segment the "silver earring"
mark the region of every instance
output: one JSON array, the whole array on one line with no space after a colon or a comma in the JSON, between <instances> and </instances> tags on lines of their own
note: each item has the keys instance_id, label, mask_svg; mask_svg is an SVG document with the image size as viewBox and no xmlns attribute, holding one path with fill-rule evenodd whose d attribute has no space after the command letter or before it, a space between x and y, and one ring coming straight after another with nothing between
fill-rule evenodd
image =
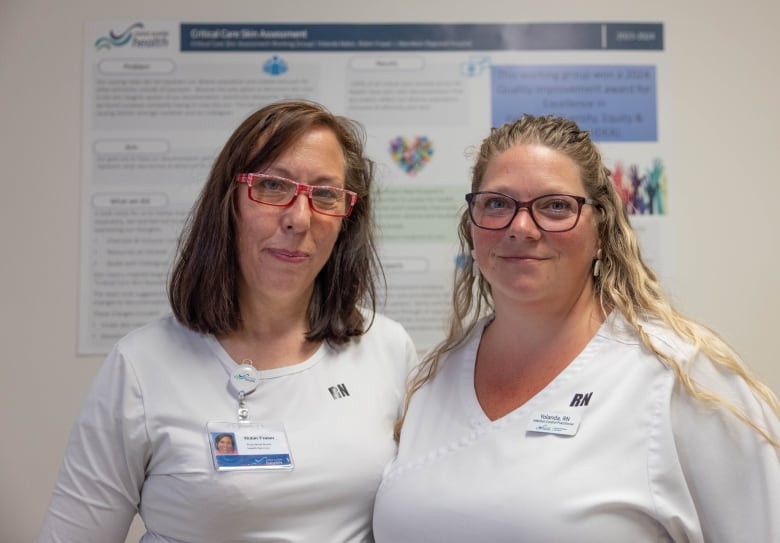
<instances>
[{"instance_id":1,"label":"silver earring","mask_svg":"<svg viewBox=\"0 0 780 543\"><path fill-rule=\"evenodd\" d=\"M478 263L475 257L476 252L473 250L471 251L472 269L472 274L474 277L478 277L480 272Z\"/></svg>"},{"instance_id":2,"label":"silver earring","mask_svg":"<svg viewBox=\"0 0 780 543\"><path fill-rule=\"evenodd\" d=\"M600 273L601 263L602 250L598 249L596 256L596 258L593 269L593 276L594 278L599 277Z\"/></svg>"}]
</instances>

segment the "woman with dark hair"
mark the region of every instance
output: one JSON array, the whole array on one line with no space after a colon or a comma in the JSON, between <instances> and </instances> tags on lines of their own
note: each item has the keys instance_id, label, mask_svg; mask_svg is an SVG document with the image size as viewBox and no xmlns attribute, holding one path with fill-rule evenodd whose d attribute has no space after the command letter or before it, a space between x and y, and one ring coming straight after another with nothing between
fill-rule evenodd
<instances>
[{"instance_id":1,"label":"woman with dark hair","mask_svg":"<svg viewBox=\"0 0 780 543\"><path fill-rule=\"evenodd\" d=\"M780 408L776 396L758 379L716 333L679 313L664 294L655 275L642 259L636 235L595 142L576 123L558 116L527 116L492 130L479 147L458 233L466 266L456 269L450 334L424 358L412 381L405 416L399 423L400 439L398 457L385 473L376 500L374 527L376 542L596 542L603 543L780 541Z\"/></svg>"},{"instance_id":2,"label":"woman with dark hair","mask_svg":"<svg viewBox=\"0 0 780 543\"><path fill-rule=\"evenodd\" d=\"M370 541L373 498L383 467L396 453L391 428L400 413L407 371L416 361L415 348L402 326L375 312L375 282L382 276L373 238L372 163L364 154L364 136L360 125L311 102L291 101L268 105L248 117L233 133L216 160L184 230L169 285L172 314L131 333L118 342L99 373L74 428L39 541L123 542L133 516L139 512L147 530L143 542ZM218 455L210 436L230 432L239 440L238 455Z\"/></svg>"},{"instance_id":3,"label":"woman with dark hair","mask_svg":"<svg viewBox=\"0 0 780 543\"><path fill-rule=\"evenodd\" d=\"M214 439L215 454L234 454L237 452L235 438L232 433L223 432L216 435Z\"/></svg>"}]
</instances>

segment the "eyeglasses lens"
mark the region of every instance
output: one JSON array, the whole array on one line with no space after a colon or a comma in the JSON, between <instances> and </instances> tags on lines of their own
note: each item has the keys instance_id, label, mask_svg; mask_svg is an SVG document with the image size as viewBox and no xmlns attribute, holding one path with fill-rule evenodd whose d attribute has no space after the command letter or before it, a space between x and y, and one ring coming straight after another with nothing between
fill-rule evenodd
<instances>
[{"instance_id":1,"label":"eyeglasses lens","mask_svg":"<svg viewBox=\"0 0 780 543\"><path fill-rule=\"evenodd\" d=\"M267 177L256 177L251 186L251 195L253 199L259 202L274 205L286 205L292 200L297 191L297 186L293 183L282 179Z\"/></svg>"},{"instance_id":2,"label":"eyeglasses lens","mask_svg":"<svg viewBox=\"0 0 780 543\"><path fill-rule=\"evenodd\" d=\"M328 214L343 214L347 211L348 198L347 194L337 187L321 186L317 187L312 187L310 194L312 204L317 211Z\"/></svg>"}]
</instances>

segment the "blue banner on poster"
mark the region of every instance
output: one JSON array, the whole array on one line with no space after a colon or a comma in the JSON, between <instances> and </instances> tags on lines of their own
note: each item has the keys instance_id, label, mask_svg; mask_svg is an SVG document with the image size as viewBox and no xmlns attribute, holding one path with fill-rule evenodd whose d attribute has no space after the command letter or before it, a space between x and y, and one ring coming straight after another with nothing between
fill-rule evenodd
<instances>
[{"instance_id":1,"label":"blue banner on poster","mask_svg":"<svg viewBox=\"0 0 780 543\"><path fill-rule=\"evenodd\" d=\"M576 121L580 127L590 131L593 138L598 141L633 141L654 142L658 140L656 70L655 66L645 65L502 65L491 67L491 82L492 126L498 126L518 118L525 113L536 115L553 114L564 116Z\"/></svg>"},{"instance_id":2,"label":"blue banner on poster","mask_svg":"<svg viewBox=\"0 0 780 543\"><path fill-rule=\"evenodd\" d=\"M182 23L180 27L181 35L181 51L268 51L273 52L294 51L298 52L367 51L485 51L510 50L663 50L663 25L659 23L597 23L468 24L245 24Z\"/></svg>"}]
</instances>

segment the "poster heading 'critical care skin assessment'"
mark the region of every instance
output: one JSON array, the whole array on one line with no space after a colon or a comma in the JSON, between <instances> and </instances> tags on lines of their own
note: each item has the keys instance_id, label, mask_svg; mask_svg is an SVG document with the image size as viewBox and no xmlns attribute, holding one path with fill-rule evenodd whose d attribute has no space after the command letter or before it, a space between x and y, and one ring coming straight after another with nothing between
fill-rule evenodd
<instances>
[{"instance_id":1,"label":"poster heading 'critical care skin assessment'","mask_svg":"<svg viewBox=\"0 0 780 543\"><path fill-rule=\"evenodd\" d=\"M90 21L85 27L84 72L79 353L104 354L123 334L169 311L165 288L179 232L221 146L247 115L270 102L283 99L310 99L362 123L367 131L367 153L377 164L377 215L379 248L387 280L387 297L380 309L406 326L421 352L442 339L449 313L453 269L465 260L458 253L456 226L470 188L470 151L496 126L525 114L560 114L576 120L599 143L640 238L645 259L668 285L672 266L669 228L670 150L667 115L668 70L664 67L664 29L662 23L480 24L236 24L133 20Z\"/></svg>"}]
</instances>

